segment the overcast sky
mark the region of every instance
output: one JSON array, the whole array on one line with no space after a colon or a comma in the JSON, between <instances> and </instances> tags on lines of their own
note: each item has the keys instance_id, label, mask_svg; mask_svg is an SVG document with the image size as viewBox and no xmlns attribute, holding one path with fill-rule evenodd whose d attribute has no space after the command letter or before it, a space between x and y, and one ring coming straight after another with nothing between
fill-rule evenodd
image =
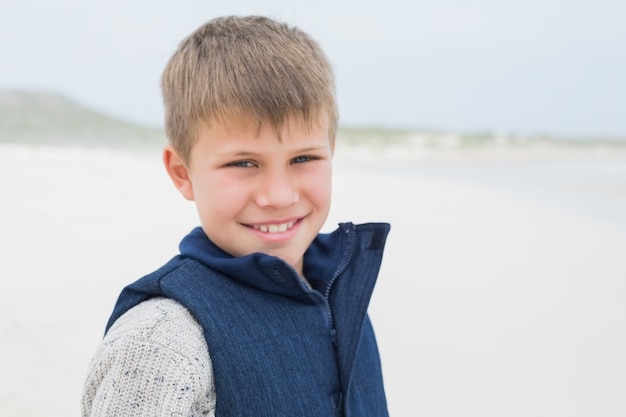
<instances>
[{"instance_id":1,"label":"overcast sky","mask_svg":"<svg viewBox=\"0 0 626 417\"><path fill-rule=\"evenodd\" d=\"M489 130L578 136L597 135L626 137L626 0L345 0L290 1L286 0L81 0L0 0L0 89L43 90L62 94L94 108L137 123L162 125L162 106L158 82L162 69L181 39L210 18L226 14L263 14L301 27L319 41L335 67L342 124L427 128L468 132Z\"/></svg>"}]
</instances>

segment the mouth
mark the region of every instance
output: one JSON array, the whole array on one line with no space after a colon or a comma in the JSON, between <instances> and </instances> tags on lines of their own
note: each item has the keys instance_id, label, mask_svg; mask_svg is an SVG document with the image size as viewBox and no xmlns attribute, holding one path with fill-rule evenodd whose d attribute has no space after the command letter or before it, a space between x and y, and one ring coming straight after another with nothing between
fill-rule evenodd
<instances>
[{"instance_id":1,"label":"mouth","mask_svg":"<svg viewBox=\"0 0 626 417\"><path fill-rule=\"evenodd\" d=\"M265 224L251 225L252 228L261 232L271 234L283 233L291 229L297 221L293 220L288 222L273 224Z\"/></svg>"}]
</instances>

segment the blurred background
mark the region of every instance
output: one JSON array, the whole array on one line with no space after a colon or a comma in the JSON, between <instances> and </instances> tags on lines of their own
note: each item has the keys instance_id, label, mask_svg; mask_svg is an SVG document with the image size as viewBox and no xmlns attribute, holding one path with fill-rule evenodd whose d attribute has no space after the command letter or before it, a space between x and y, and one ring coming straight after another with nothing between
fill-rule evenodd
<instances>
[{"instance_id":1,"label":"blurred background","mask_svg":"<svg viewBox=\"0 0 626 417\"><path fill-rule=\"evenodd\" d=\"M227 14L263 14L301 27L321 43L335 68L341 120L335 163L334 204L325 231L340 221L389 221L392 229L371 312L380 346L392 416L626 416L626 306L626 77L625 3L617 0L485 0L297 2L293 1L60 1L4 0L0 1L0 235L0 416L79 416L82 382L120 288L154 269L176 254L178 242L197 222L194 206L179 196L162 169L159 152L165 142L159 81L162 69L182 38L211 18Z\"/></svg>"},{"instance_id":2,"label":"blurred background","mask_svg":"<svg viewBox=\"0 0 626 417\"><path fill-rule=\"evenodd\" d=\"M295 24L315 36L335 66L342 119L344 125L439 129L469 132L491 131L576 136L625 137L626 81L622 75L626 60L626 35L623 23L626 4L619 0L483 0L470 2L461 0L389 1L319 1L312 3L284 0L183 1L98 1L60 0L53 3L40 0L3 0L0 4L0 47L2 54L1 88L43 91L64 95L88 106L129 121L154 126L162 125L161 101L158 86L162 69L182 38L210 18L226 14L262 14Z\"/></svg>"}]
</instances>

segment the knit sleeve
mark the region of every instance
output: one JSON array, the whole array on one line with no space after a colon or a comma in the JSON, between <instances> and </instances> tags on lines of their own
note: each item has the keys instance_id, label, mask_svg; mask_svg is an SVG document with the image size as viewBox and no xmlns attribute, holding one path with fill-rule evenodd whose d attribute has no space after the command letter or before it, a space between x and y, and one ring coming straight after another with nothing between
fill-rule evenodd
<instances>
[{"instance_id":1,"label":"knit sleeve","mask_svg":"<svg viewBox=\"0 0 626 417\"><path fill-rule=\"evenodd\" d=\"M202 330L184 307L171 300L160 298L144 302L122 316L107 333L91 363L84 389L82 403L82 417L110 417L117 416L152 417L179 417L214 416L215 406L215 395L211 364Z\"/></svg>"}]
</instances>

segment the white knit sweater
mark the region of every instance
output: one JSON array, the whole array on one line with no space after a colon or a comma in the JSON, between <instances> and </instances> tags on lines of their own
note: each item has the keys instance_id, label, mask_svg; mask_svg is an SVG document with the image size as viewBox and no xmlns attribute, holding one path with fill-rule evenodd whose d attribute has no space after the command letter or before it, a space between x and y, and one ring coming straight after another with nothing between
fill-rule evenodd
<instances>
[{"instance_id":1,"label":"white knit sweater","mask_svg":"<svg viewBox=\"0 0 626 417\"><path fill-rule=\"evenodd\" d=\"M124 416L143 417L181 417L214 416L215 408L215 394L212 369L206 342L201 328L184 307L175 301L163 298L155 298L140 304L119 318L105 336L90 365L82 399L82 417L120 417Z\"/></svg>"}]
</instances>

